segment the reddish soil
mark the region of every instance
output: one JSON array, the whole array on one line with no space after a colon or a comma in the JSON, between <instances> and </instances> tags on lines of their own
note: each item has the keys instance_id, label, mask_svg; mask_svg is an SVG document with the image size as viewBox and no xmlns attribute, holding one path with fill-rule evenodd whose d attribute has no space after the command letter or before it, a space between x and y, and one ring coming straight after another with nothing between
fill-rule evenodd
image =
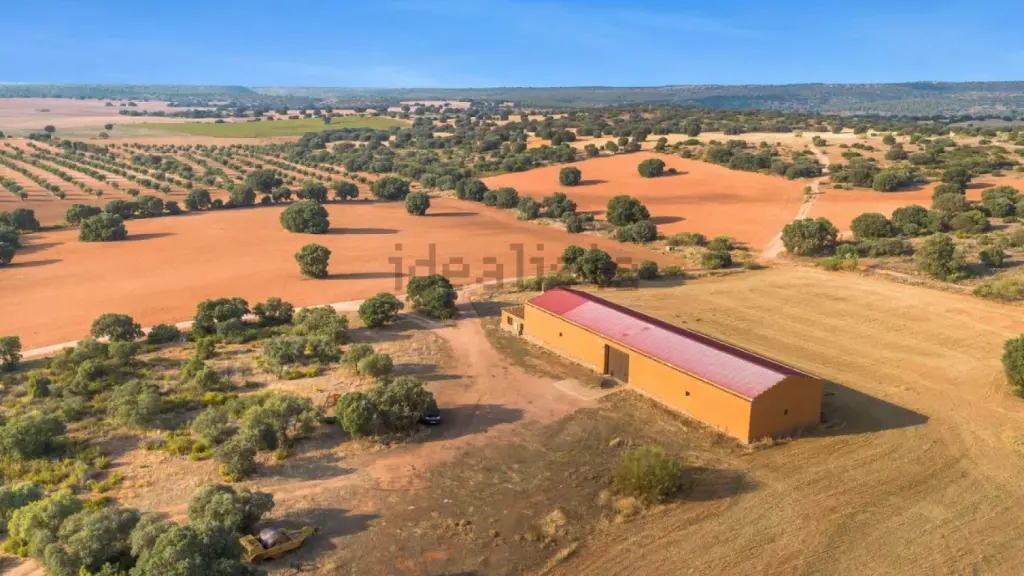
<instances>
[{"instance_id":1,"label":"reddish soil","mask_svg":"<svg viewBox=\"0 0 1024 576\"><path fill-rule=\"evenodd\" d=\"M425 217L410 217L401 203L358 202L329 205L333 229L326 235L290 234L278 224L282 206L128 221L129 241L106 244L78 242L76 229L29 234L12 264L0 271L0 310L4 310L0 334L19 334L26 349L83 337L94 317L106 312L129 313L144 325L190 319L199 300L239 295L253 303L276 295L302 306L362 298L380 291L404 292L404 283L394 278L397 260L407 276L415 261L427 259L433 245L436 272L445 274L458 284L535 275L538 267L553 269L562 250L569 244L594 244L635 264L648 258L667 265L671 259L642 247L626 245L595 236L574 237L561 230L516 220L511 212L439 197L433 201L432 213ZM322 281L302 278L292 255L306 243L320 243L332 249L331 277ZM425 260L413 270L418 275L430 273Z\"/></svg>"},{"instance_id":2,"label":"reddish soil","mask_svg":"<svg viewBox=\"0 0 1024 576\"><path fill-rule=\"evenodd\" d=\"M182 110L169 108L166 102L138 102L136 107L120 107L121 102L113 101L113 107L106 106L106 100L84 100L57 98L0 98L0 129L23 129L40 130L46 125L53 125L59 128L102 125L106 123L122 124L144 122L180 122L186 119L141 116L137 117L119 115L120 110L145 111L169 111Z\"/></svg>"},{"instance_id":3,"label":"reddish soil","mask_svg":"<svg viewBox=\"0 0 1024 576\"><path fill-rule=\"evenodd\" d=\"M838 190L826 183L821 189L822 193L816 200L808 215L813 218L824 217L828 219L842 232L849 231L852 220L859 215L868 212L877 212L889 216L895 209L915 204L930 208L932 203L932 194L935 187L939 182L932 182L914 190L891 192L878 192L870 189ZM1024 192L1024 179L1018 178L1016 174L999 177L987 177L979 178L969 186L966 197L970 200L980 200L982 191L987 188L1000 185L1008 185Z\"/></svg>"},{"instance_id":4,"label":"reddish soil","mask_svg":"<svg viewBox=\"0 0 1024 576\"><path fill-rule=\"evenodd\" d=\"M484 180L490 188L509 186L517 189L520 194L540 198L556 191L564 192L577 203L581 211L592 211L601 218L609 200L616 195L627 194L640 199L651 212L652 219L664 234L685 231L699 232L709 236L724 234L758 248L766 244L793 217L803 200L802 188L805 182L733 170L700 161L688 160L674 156L640 153L597 158L574 163L582 172L584 184L577 187L567 187L559 185L558 174L563 165L540 168L529 172L497 176ZM668 168L676 168L680 173L651 179L640 177L636 165L649 158L661 158Z\"/></svg>"}]
</instances>

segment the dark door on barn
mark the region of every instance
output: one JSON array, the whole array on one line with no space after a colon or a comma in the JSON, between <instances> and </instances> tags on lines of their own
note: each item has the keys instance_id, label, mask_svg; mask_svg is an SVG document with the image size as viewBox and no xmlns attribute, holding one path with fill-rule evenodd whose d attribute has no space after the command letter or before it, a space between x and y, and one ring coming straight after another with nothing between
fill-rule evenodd
<instances>
[{"instance_id":1,"label":"dark door on barn","mask_svg":"<svg viewBox=\"0 0 1024 576\"><path fill-rule=\"evenodd\" d=\"M623 382L629 382L629 355L625 352L606 345L605 348L605 373Z\"/></svg>"}]
</instances>

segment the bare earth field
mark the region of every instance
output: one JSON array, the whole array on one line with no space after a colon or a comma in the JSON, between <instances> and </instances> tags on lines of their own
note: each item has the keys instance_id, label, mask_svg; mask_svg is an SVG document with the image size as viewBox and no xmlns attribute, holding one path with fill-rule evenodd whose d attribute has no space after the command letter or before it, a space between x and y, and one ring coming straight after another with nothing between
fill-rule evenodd
<instances>
[{"instance_id":1,"label":"bare earth field","mask_svg":"<svg viewBox=\"0 0 1024 576\"><path fill-rule=\"evenodd\" d=\"M137 102L137 107L125 108L120 107L121 102L113 101L113 107L105 107L106 100L85 100L54 98L0 98L0 130L7 132L12 129L32 131L40 130L47 125L53 125L59 129L92 126L101 126L107 123L164 122L179 122L185 119L123 116L119 114L120 110L128 109L138 111L174 111L178 109L168 107L166 102ZM39 111L47 108L48 112Z\"/></svg>"},{"instance_id":2,"label":"bare earth field","mask_svg":"<svg viewBox=\"0 0 1024 576\"><path fill-rule=\"evenodd\" d=\"M93 319L103 312L126 312L145 325L190 319L198 302L212 297L241 296L253 302L272 296L286 297L298 306L363 298L379 291L402 291L395 277L397 265L405 275L430 273L429 256L433 250L435 270L460 284L533 275L557 265L558 256L571 243L595 243L616 257L625 257L635 264L649 258L666 264L669 259L647 249L596 237L575 238L561 230L517 221L511 213L444 198L434 200L429 216L410 217L402 203L356 202L330 205L332 232L325 235L288 234L279 223L280 206L128 221L129 241L111 243L82 243L77 240L77 229L30 234L13 262L0 273L0 333L20 335L26 349L83 337ZM300 277L293 255L305 243L320 243L333 250L329 280L311 280Z\"/></svg>"},{"instance_id":3,"label":"bare earth field","mask_svg":"<svg viewBox=\"0 0 1024 576\"><path fill-rule=\"evenodd\" d=\"M700 232L710 237L723 233L757 248L763 246L787 223L795 216L803 198L802 189L804 182L733 170L700 161L682 159L676 156L640 153L597 158L571 164L582 170L583 184L576 187L567 187L559 185L558 174L563 165L540 168L522 173L507 174L484 179L491 189L510 185L521 193L539 199L556 191L564 192L577 203L580 211L591 211L601 218L610 199L623 193L638 198L647 206L660 231L666 234L684 231ZM676 168L680 173L651 179L640 177L636 165L649 158L661 158L668 168Z\"/></svg>"}]
</instances>

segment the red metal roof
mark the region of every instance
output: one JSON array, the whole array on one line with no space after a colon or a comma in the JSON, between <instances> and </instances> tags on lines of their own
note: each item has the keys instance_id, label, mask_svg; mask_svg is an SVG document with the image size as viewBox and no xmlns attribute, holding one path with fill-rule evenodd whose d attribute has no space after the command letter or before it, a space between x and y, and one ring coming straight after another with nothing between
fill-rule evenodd
<instances>
[{"instance_id":1,"label":"red metal roof","mask_svg":"<svg viewBox=\"0 0 1024 576\"><path fill-rule=\"evenodd\" d=\"M585 292L562 288L557 288L531 299L530 304L566 319L605 337L750 399L755 398L788 376L808 376L802 372L705 335L667 323Z\"/></svg>"}]
</instances>

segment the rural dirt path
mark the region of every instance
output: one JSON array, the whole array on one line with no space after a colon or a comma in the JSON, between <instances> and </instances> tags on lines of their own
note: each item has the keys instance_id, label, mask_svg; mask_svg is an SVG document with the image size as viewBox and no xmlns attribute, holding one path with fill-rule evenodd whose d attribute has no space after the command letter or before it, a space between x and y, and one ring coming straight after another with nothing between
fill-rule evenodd
<instances>
[{"instance_id":1,"label":"rural dirt path","mask_svg":"<svg viewBox=\"0 0 1024 576\"><path fill-rule=\"evenodd\" d=\"M829 177L825 175L814 180L810 183L811 191L809 195L805 195L805 198L796 215L794 220L802 219L807 217L816 200L820 194L820 183ZM780 230L764 248L759 258L761 260L773 260L785 249L782 240L782 231ZM829 158L826 154L815 147L810 148L820 163L827 168L830 162Z\"/></svg>"}]
</instances>

